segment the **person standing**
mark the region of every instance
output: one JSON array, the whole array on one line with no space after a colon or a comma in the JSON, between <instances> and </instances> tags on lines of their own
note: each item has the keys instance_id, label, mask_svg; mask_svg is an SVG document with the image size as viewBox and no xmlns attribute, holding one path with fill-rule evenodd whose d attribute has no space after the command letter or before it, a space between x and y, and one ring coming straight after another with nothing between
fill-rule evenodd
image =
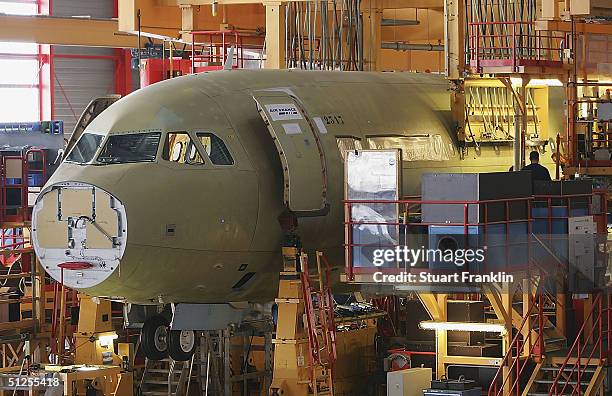
<instances>
[{"instance_id":1,"label":"person standing","mask_svg":"<svg viewBox=\"0 0 612 396\"><path fill-rule=\"evenodd\" d=\"M550 181L552 180L549 172L547 168L539 164L539 155L538 151L531 151L529 158L531 163L523 168L522 170L526 170L531 172L532 176L532 180L537 180Z\"/></svg>"}]
</instances>

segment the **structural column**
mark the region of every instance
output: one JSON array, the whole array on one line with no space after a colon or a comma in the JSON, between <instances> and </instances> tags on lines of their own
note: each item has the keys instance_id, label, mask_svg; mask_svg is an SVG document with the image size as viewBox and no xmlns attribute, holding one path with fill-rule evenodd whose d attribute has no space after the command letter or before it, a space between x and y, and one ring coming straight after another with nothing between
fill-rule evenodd
<instances>
[{"instance_id":1,"label":"structural column","mask_svg":"<svg viewBox=\"0 0 612 396\"><path fill-rule=\"evenodd\" d=\"M364 43L363 47L364 51L365 70L370 71L380 71L381 69L380 65L381 37L382 9L376 8L363 9L363 37Z\"/></svg>"},{"instance_id":2,"label":"structural column","mask_svg":"<svg viewBox=\"0 0 612 396\"><path fill-rule=\"evenodd\" d=\"M265 68L270 69L278 69L285 68L285 6L280 2L265 2L266 14L266 53Z\"/></svg>"},{"instance_id":3,"label":"structural column","mask_svg":"<svg viewBox=\"0 0 612 396\"><path fill-rule=\"evenodd\" d=\"M463 79L463 73L465 69L465 19L464 6L465 0L445 0L444 7L445 23L444 27L445 43L445 66L447 78L451 80Z\"/></svg>"}]
</instances>

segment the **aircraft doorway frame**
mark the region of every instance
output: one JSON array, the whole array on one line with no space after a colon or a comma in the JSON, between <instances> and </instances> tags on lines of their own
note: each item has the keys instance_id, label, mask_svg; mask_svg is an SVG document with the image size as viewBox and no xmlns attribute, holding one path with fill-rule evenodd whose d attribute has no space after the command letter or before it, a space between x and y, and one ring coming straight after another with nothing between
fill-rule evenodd
<instances>
[{"instance_id":1,"label":"aircraft doorway frame","mask_svg":"<svg viewBox=\"0 0 612 396\"><path fill-rule=\"evenodd\" d=\"M326 215L329 211L329 204L327 198L328 177L326 159L320 135L302 104L298 98L285 92L277 91L261 91L252 95L260 115L267 127L277 149L283 170L284 186L284 201L288 209L298 217L313 217ZM310 137L314 140L314 144L310 141Z\"/></svg>"}]
</instances>

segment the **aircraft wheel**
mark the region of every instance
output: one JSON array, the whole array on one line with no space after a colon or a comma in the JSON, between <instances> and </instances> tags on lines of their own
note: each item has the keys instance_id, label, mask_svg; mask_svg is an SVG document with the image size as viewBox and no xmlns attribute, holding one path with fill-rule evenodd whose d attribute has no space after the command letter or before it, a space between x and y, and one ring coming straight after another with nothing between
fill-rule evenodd
<instances>
[{"instance_id":1,"label":"aircraft wheel","mask_svg":"<svg viewBox=\"0 0 612 396\"><path fill-rule=\"evenodd\" d=\"M192 330L170 330L168 338L168 351L171 358L177 361L185 361L190 360L196 349L196 342L197 338L195 332Z\"/></svg>"},{"instance_id":2,"label":"aircraft wheel","mask_svg":"<svg viewBox=\"0 0 612 396\"><path fill-rule=\"evenodd\" d=\"M169 323L167 319L160 315L156 315L146 320L141 331L141 346L146 357L152 360L161 360L168 357L168 343Z\"/></svg>"}]
</instances>

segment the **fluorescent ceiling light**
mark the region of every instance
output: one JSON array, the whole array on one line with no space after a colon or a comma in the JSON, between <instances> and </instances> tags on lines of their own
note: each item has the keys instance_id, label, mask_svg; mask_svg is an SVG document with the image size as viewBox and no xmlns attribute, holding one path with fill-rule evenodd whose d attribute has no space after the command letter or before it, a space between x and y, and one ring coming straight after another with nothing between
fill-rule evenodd
<instances>
[{"instance_id":1,"label":"fluorescent ceiling light","mask_svg":"<svg viewBox=\"0 0 612 396\"><path fill-rule=\"evenodd\" d=\"M98 367L92 366L84 366L76 368L78 369L76 370L80 371L93 371L98 370Z\"/></svg>"},{"instance_id":2,"label":"fluorescent ceiling light","mask_svg":"<svg viewBox=\"0 0 612 396\"><path fill-rule=\"evenodd\" d=\"M536 86L541 86L554 87L552 86L560 87L564 86L562 82L560 80L556 79L531 79L527 86L529 87Z\"/></svg>"},{"instance_id":3,"label":"fluorescent ceiling light","mask_svg":"<svg viewBox=\"0 0 612 396\"><path fill-rule=\"evenodd\" d=\"M556 79L532 79L527 83L526 87L540 87L545 86L550 87L555 86L560 87L564 86L560 80ZM523 84L523 78L511 77L511 82L512 86L519 87Z\"/></svg>"},{"instance_id":4,"label":"fluorescent ceiling light","mask_svg":"<svg viewBox=\"0 0 612 396\"><path fill-rule=\"evenodd\" d=\"M504 334L506 330L504 326L500 324L488 323L478 323L456 322L444 322L424 321L419 324L419 328L426 330L438 330L461 331L487 332Z\"/></svg>"}]
</instances>

